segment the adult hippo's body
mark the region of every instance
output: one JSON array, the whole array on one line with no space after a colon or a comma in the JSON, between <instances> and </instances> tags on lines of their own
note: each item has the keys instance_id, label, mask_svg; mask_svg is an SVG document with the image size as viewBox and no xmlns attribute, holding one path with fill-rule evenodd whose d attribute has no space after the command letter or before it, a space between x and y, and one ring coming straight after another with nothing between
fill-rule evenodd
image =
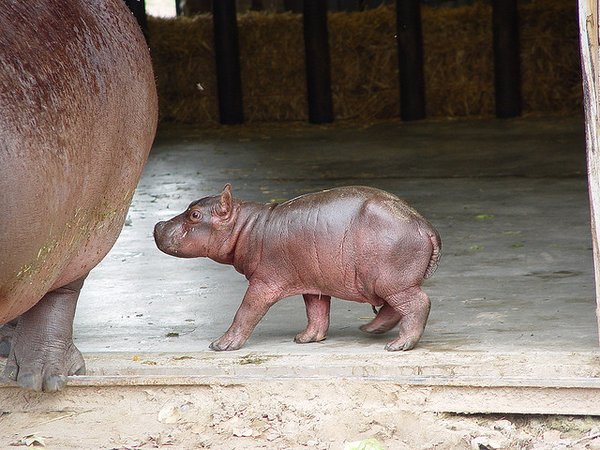
<instances>
[{"instance_id":1,"label":"adult hippo's body","mask_svg":"<svg viewBox=\"0 0 600 450\"><path fill-rule=\"evenodd\" d=\"M33 8L28 2L9 0L0 5L0 171L0 325L18 319L3 327L3 335L13 334L4 376L27 388L50 391L61 389L68 375L84 372L85 368L81 354L72 343L72 323L79 291L87 274L109 251L121 230L131 198L154 138L157 119L157 98L147 45L133 17L121 0L39 0Z\"/></svg>"}]
</instances>

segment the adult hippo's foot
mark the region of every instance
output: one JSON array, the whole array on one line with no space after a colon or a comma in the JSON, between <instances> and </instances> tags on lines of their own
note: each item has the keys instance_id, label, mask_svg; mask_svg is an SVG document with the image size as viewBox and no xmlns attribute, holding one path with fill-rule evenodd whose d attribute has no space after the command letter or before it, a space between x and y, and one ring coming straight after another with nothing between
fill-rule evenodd
<instances>
[{"instance_id":1,"label":"adult hippo's foot","mask_svg":"<svg viewBox=\"0 0 600 450\"><path fill-rule=\"evenodd\" d=\"M18 322L18 318L0 327L0 357L6 357L9 355L11 346L12 338L15 329Z\"/></svg>"},{"instance_id":2,"label":"adult hippo's foot","mask_svg":"<svg viewBox=\"0 0 600 450\"><path fill-rule=\"evenodd\" d=\"M14 331L10 352L4 372L4 377L17 382L23 388L39 391L53 392L61 389L66 383L67 376L85 374L85 364L81 353L72 342L72 326L78 297L85 277L79 280L57 289L46 294L41 301L20 317Z\"/></svg>"}]
</instances>

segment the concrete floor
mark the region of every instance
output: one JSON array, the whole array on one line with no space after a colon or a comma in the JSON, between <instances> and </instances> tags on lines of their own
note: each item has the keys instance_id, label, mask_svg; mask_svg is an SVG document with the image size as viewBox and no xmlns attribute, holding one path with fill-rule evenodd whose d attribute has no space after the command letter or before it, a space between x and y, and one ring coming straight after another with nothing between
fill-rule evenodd
<instances>
[{"instance_id":1,"label":"concrete floor","mask_svg":"<svg viewBox=\"0 0 600 450\"><path fill-rule=\"evenodd\" d=\"M151 237L154 223L182 212L192 200L218 193L226 182L232 183L235 197L259 201L281 201L303 193L334 186L358 184L383 188L406 199L438 228L443 240L443 263L424 287L432 300L432 310L426 331L416 352L493 352L536 351L597 352L597 338L588 197L586 184L583 124L580 117L550 117L509 120L444 121L407 124L392 121L367 127L299 125L293 128L246 127L199 131L183 127L162 127L136 193L124 231L106 259L92 272L83 289L75 322L75 342L83 352L209 352L208 345L229 327L246 287L246 279L232 268L203 259L178 259L158 252ZM369 305L333 300L331 327L327 341L301 346L293 342L294 335L305 327L304 305L300 296L281 301L272 308L240 352L277 355L328 354L367 354L386 358L383 346L395 333L373 338L357 329L373 316Z\"/></svg>"}]
</instances>

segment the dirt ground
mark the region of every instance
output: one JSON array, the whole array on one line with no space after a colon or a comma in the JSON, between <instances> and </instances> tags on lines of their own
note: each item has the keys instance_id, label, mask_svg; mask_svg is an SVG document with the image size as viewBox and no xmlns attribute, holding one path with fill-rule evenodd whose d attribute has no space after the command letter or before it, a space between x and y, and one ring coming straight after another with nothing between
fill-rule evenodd
<instances>
[{"instance_id":1,"label":"dirt ground","mask_svg":"<svg viewBox=\"0 0 600 450\"><path fill-rule=\"evenodd\" d=\"M254 449L383 450L424 449L600 449L600 418L563 416L531 416L520 415L495 416L403 412L401 395L391 395L388 402L377 401L379 386L351 383L330 382L317 390L299 381L295 385L272 383L259 385L144 387L106 387L70 388L68 397L14 391L12 403L18 400L23 409L3 412L0 405L0 448L7 449L44 444L47 449L214 449L231 450ZM357 444L369 438L370 446Z\"/></svg>"}]
</instances>

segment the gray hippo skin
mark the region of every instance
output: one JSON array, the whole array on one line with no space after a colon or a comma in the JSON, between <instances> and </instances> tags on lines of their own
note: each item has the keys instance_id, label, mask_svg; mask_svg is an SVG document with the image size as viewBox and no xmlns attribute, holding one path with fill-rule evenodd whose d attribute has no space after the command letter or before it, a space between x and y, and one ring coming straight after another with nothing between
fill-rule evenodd
<instances>
[{"instance_id":1,"label":"gray hippo skin","mask_svg":"<svg viewBox=\"0 0 600 450\"><path fill-rule=\"evenodd\" d=\"M0 3L0 326L0 354L8 355L3 377L32 390L55 391L63 387L67 376L85 372L84 360L72 340L73 319L80 290L89 271L100 262L112 246L121 230L133 192L140 176L154 137L157 119L157 97L148 49L138 25L122 0L38 0L34 2L7 0Z\"/></svg>"},{"instance_id":2,"label":"gray hippo skin","mask_svg":"<svg viewBox=\"0 0 600 450\"><path fill-rule=\"evenodd\" d=\"M232 199L231 186L227 184L220 195L203 198L190 204L186 211L168 221L156 223L154 233L156 244L165 253L179 257L208 257L217 262L232 265L249 280L249 287L228 331L209 346L214 350L237 350L244 344L257 324L272 305L282 298L303 294L309 325L294 338L299 344L324 340L329 328L330 297L368 303L381 308L374 319L360 328L368 333L383 333L400 324L398 337L385 346L390 351L413 349L424 331L430 308L429 298L420 288L423 279L432 275L440 259L441 241L438 233L423 217L396 196L377 189L366 187L342 187L304 195L280 204L262 204Z\"/></svg>"}]
</instances>

